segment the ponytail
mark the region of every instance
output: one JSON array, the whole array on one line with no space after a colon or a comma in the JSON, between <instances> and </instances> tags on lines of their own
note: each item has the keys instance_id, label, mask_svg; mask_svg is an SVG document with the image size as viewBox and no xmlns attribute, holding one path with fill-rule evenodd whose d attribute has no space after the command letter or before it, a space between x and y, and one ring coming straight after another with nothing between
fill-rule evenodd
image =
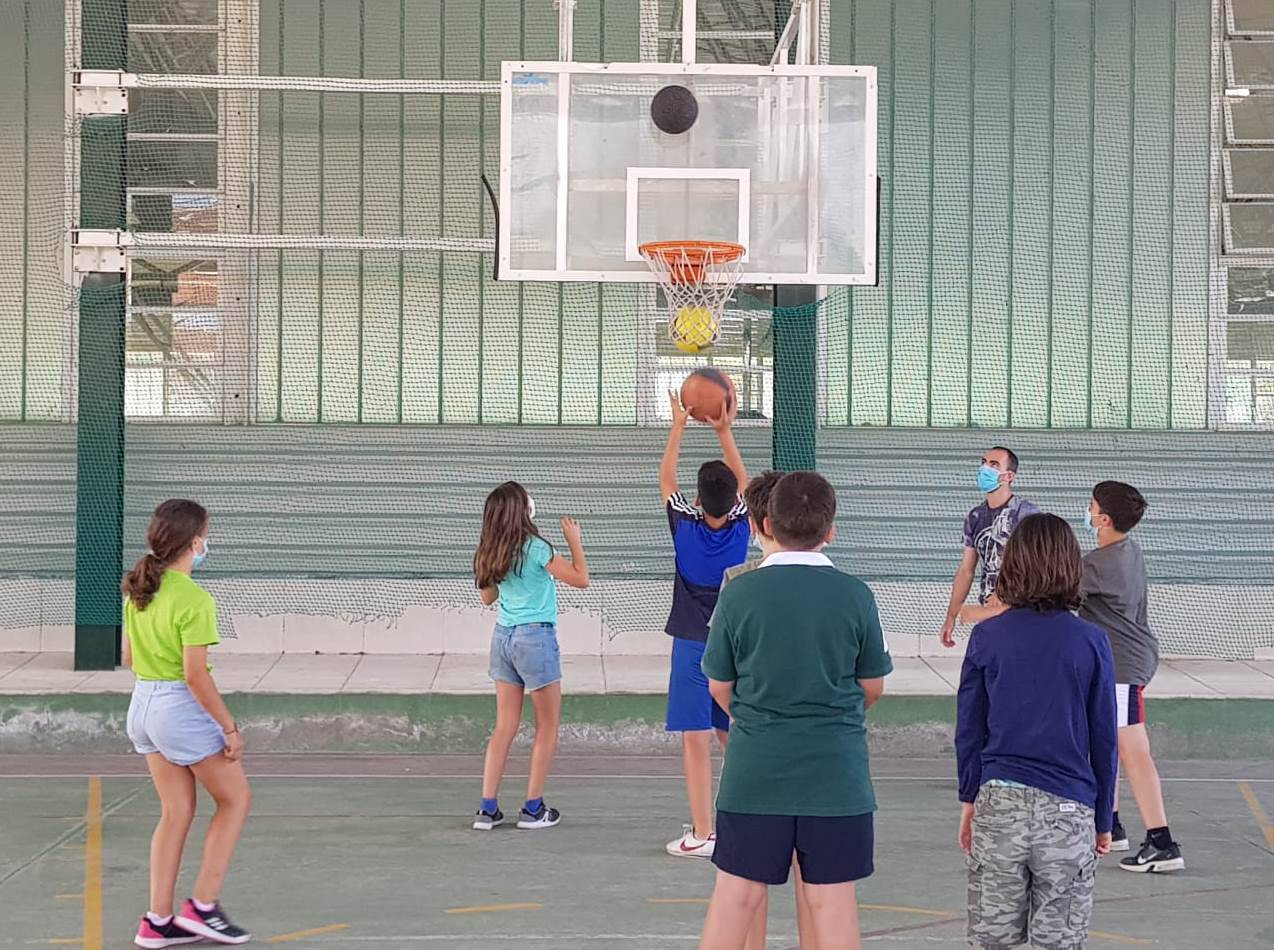
<instances>
[{"instance_id":1,"label":"ponytail","mask_svg":"<svg viewBox=\"0 0 1274 950\"><path fill-rule=\"evenodd\" d=\"M122 586L123 593L139 611L143 611L148 607L158 590L165 570L165 565L152 552L147 552L125 576Z\"/></svg>"},{"instance_id":2,"label":"ponytail","mask_svg":"<svg viewBox=\"0 0 1274 950\"><path fill-rule=\"evenodd\" d=\"M122 592L137 610L143 611L149 606L159 589L165 570L180 558L206 528L208 521L208 512L196 502L183 499L171 499L161 503L155 510L147 530L148 551L125 576L122 585Z\"/></svg>"}]
</instances>

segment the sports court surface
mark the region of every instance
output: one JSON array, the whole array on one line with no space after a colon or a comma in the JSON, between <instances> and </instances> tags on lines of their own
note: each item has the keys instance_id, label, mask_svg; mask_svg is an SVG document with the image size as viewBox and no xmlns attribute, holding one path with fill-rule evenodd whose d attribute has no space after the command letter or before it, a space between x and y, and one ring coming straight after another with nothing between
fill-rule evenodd
<instances>
[{"instance_id":1,"label":"sports court surface","mask_svg":"<svg viewBox=\"0 0 1274 950\"><path fill-rule=\"evenodd\" d=\"M509 826L484 835L467 827L481 763L476 756L263 755L250 759L256 808L226 889L227 907L264 942L330 948L401 947L681 948L695 946L712 880L710 865L665 856L662 845L678 828L684 808L678 759L658 756L563 756L550 785L551 801L563 810L564 824L550 832L521 832ZM0 756L0 904L4 909L0 946L69 945L93 950L127 947L145 899L147 846L156 811L152 792L135 756ZM1186 849L1186 872L1154 877L1119 872L1108 858L1099 877L1091 947L1135 946L1240 950L1274 944L1274 762L1161 762L1173 827ZM963 945L964 864L954 842L956 816L952 761L877 758L877 873L860 890L865 943L904 948ZM769 947L796 947L791 888L773 889ZM506 801L517 796L517 777L504 788Z\"/></svg>"}]
</instances>

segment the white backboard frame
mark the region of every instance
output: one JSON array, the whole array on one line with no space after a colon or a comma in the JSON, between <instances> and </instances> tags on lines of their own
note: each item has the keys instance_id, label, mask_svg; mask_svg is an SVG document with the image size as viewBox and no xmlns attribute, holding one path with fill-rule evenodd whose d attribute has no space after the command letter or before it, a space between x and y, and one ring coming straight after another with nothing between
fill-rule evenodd
<instances>
[{"instance_id":1,"label":"white backboard frame","mask_svg":"<svg viewBox=\"0 0 1274 950\"><path fill-rule=\"evenodd\" d=\"M659 277L648 271L566 270L566 191L569 120L569 94L565 83L559 84L558 111L558 208L556 241L557 269L516 269L512 261L511 208L512 104L513 78L516 73L568 74L748 77L804 77L809 79L862 77L866 79L866 157L863 186L864 208L863 234L867 236L863 273L854 275L818 272L814 259L815 251L811 242L810 265L805 271L773 273L745 272L745 282L790 285L875 285L878 281L877 241L878 231L877 157L878 145L878 91L876 66L684 63L589 63L554 61L502 62L500 128L500 214L498 264L499 279L514 281L656 283ZM811 208L816 208L820 177L818 163L811 161L809 181ZM819 96L809 95L813 147L817 150ZM709 170L708 178L726 178L721 170L679 169L678 176L689 178ZM811 231L817 231L817 221L811 218ZM630 213L628 227L633 227Z\"/></svg>"}]
</instances>

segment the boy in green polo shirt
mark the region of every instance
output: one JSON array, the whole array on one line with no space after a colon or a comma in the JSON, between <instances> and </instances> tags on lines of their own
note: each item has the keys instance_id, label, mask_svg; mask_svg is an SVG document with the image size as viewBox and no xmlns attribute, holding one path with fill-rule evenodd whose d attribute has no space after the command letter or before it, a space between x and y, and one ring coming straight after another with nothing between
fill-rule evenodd
<instances>
[{"instance_id":1,"label":"boy in green polo shirt","mask_svg":"<svg viewBox=\"0 0 1274 950\"><path fill-rule=\"evenodd\" d=\"M771 494L766 528L779 547L760 567L733 580L720 595L702 664L716 702L732 713L732 731L719 787L715 862L719 871L700 946L706 950L738 950L769 886L786 882L794 850L810 896L815 940L820 950L859 946L855 882L872 874L874 794L869 774L865 711L882 693L892 666L872 592L861 581L835 569L820 550L834 538L835 494L829 482L812 471L783 476Z\"/></svg>"}]
</instances>

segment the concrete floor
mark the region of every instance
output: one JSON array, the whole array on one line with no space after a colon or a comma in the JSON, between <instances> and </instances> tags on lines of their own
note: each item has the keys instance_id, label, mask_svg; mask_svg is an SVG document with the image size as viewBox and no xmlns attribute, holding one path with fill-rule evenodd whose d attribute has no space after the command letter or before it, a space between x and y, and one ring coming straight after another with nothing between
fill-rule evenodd
<instances>
[{"instance_id":1,"label":"concrete floor","mask_svg":"<svg viewBox=\"0 0 1274 950\"><path fill-rule=\"evenodd\" d=\"M687 948L695 946L714 872L706 863L667 857L661 846L678 832L685 811L676 758L619 756L562 757L548 797L565 814L562 826L547 832L521 832L509 826L484 835L468 829L481 762L474 756L272 756L250 758L256 808L225 891L226 908L261 941L324 948L410 947ZM137 916L145 909L147 848L157 803L136 756L7 756L0 766L0 946L67 944L95 950L130 947ZM1121 873L1109 858L1100 874L1091 945L1232 950L1274 946L1274 769L1274 762L1162 763L1174 833L1186 849L1187 871L1159 877ZM905 948L963 944L965 868L954 840L956 814L951 761L880 759L875 764L879 800L877 873L859 889L866 943ZM772 890L771 948L796 945L791 886ZM502 795L506 812L517 805L521 783L514 777ZM91 801L95 786L101 789L100 851ZM201 846L193 838L187 861L196 861Z\"/></svg>"}]
</instances>

